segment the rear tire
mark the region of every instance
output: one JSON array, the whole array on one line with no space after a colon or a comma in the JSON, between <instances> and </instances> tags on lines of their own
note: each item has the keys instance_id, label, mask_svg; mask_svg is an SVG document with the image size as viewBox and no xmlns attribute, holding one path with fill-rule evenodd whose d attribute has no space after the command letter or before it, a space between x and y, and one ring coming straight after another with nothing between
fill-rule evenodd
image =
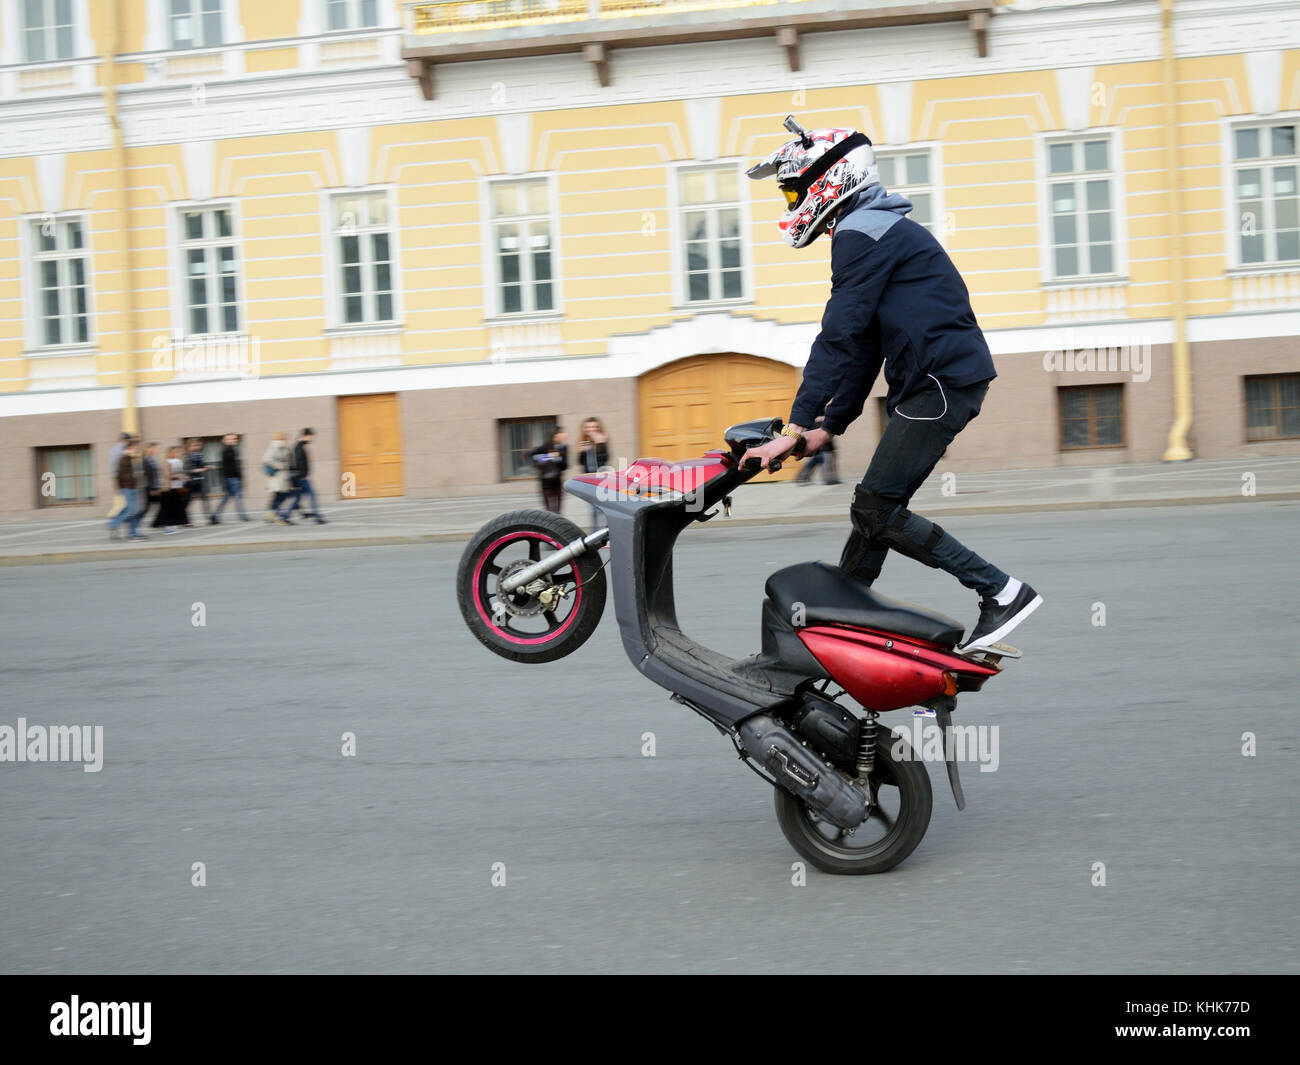
<instances>
[{"instance_id":1,"label":"rear tire","mask_svg":"<svg viewBox=\"0 0 1300 1065\"><path fill-rule=\"evenodd\" d=\"M897 789L897 810L891 827L883 826L881 816L889 816L882 806L876 807L854 834L881 825L884 834L879 841L856 847L847 846L836 828L827 822L816 820L802 800L779 788L774 789L777 820L787 840L797 853L819 869L832 874L869 875L887 871L905 860L919 844L927 829L932 810L932 791L928 771L901 735L881 727L875 754L875 768L871 776L874 796Z\"/></svg>"},{"instance_id":2,"label":"rear tire","mask_svg":"<svg viewBox=\"0 0 1300 1065\"><path fill-rule=\"evenodd\" d=\"M603 615L607 588L600 551L588 551L547 576L543 596L559 591L569 593L547 607L547 602L537 595L499 596L494 589L505 571L545 556L584 536L584 532L562 516L547 511L523 510L504 514L482 527L466 545L457 572L457 596L461 614L474 637L499 656L518 662L549 662L570 654L587 641ZM507 563L508 555L519 556Z\"/></svg>"}]
</instances>

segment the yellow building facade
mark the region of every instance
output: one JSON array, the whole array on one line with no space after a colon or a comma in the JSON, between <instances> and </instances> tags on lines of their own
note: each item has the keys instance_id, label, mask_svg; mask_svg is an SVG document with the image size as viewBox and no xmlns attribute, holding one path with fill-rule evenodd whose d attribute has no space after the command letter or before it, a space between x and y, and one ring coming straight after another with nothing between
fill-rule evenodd
<instances>
[{"instance_id":1,"label":"yellow building facade","mask_svg":"<svg viewBox=\"0 0 1300 1065\"><path fill-rule=\"evenodd\" d=\"M399 4L386 0L35 0L1 5L0 118L0 482L4 514L85 514L109 495L106 454L122 428L159 442L240 432L249 477L271 432L315 428L321 484L345 496L428 495L515 490L544 428L603 418L618 456L697 454L737 417L785 414L830 289L827 242L794 253L778 238L776 189L749 185L743 170L787 138L781 122L792 111L806 127L855 125L874 140L884 184L905 194L962 271L999 368L985 411L944 460L957 469L1294 454L1300 449L1300 260L1296 130L1300 122L1300 11L1282 2L913 3L533 2ZM884 419L881 384L842 448L847 463L865 462Z\"/></svg>"}]
</instances>

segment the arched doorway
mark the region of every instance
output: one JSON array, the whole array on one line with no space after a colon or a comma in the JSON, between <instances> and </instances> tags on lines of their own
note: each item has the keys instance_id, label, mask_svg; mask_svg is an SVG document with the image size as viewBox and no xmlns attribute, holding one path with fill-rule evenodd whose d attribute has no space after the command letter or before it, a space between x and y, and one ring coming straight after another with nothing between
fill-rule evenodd
<instances>
[{"instance_id":1,"label":"arched doorway","mask_svg":"<svg viewBox=\"0 0 1300 1065\"><path fill-rule=\"evenodd\" d=\"M639 388L640 436L642 454L672 460L692 459L723 445L722 430L734 423L771 416L787 417L797 388L797 373L793 366L745 354L726 353L694 356L665 365L640 377ZM781 481L794 476L798 463L788 463L774 478Z\"/></svg>"}]
</instances>

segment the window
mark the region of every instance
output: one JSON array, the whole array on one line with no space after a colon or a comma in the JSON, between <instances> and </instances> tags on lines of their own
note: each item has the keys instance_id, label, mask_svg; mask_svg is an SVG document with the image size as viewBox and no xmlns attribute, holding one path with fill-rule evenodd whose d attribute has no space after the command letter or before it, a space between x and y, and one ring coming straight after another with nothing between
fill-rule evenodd
<instances>
[{"instance_id":1,"label":"window","mask_svg":"<svg viewBox=\"0 0 1300 1065\"><path fill-rule=\"evenodd\" d=\"M685 168L678 172L683 272L683 292L686 302L699 302L742 299L744 295L744 271L740 241L741 213L736 166Z\"/></svg>"},{"instance_id":2,"label":"window","mask_svg":"<svg viewBox=\"0 0 1300 1065\"><path fill-rule=\"evenodd\" d=\"M72 0L21 0L23 8L23 27L25 62L72 59L74 56Z\"/></svg>"},{"instance_id":3,"label":"window","mask_svg":"<svg viewBox=\"0 0 1300 1065\"><path fill-rule=\"evenodd\" d=\"M492 246L495 263L497 291L496 311L499 315L548 312L556 310L549 180L543 179L495 182L491 185L492 205Z\"/></svg>"},{"instance_id":4,"label":"window","mask_svg":"<svg viewBox=\"0 0 1300 1065\"><path fill-rule=\"evenodd\" d=\"M231 212L228 207L181 210L181 235L184 270L184 301L186 309L186 331L188 335L235 333L239 331L237 262Z\"/></svg>"},{"instance_id":5,"label":"window","mask_svg":"<svg viewBox=\"0 0 1300 1065\"><path fill-rule=\"evenodd\" d=\"M548 440L558 422L557 416L540 418L499 420L500 445L502 480L532 478L536 476L530 453Z\"/></svg>"},{"instance_id":6,"label":"window","mask_svg":"<svg viewBox=\"0 0 1300 1065\"><path fill-rule=\"evenodd\" d=\"M387 192L378 191L337 195L333 200L333 222L339 286L339 323L347 325L395 321L392 253Z\"/></svg>"},{"instance_id":7,"label":"window","mask_svg":"<svg viewBox=\"0 0 1300 1065\"><path fill-rule=\"evenodd\" d=\"M1247 431L1247 440L1251 442L1300 437L1300 374L1245 377Z\"/></svg>"},{"instance_id":8,"label":"window","mask_svg":"<svg viewBox=\"0 0 1300 1065\"><path fill-rule=\"evenodd\" d=\"M90 339L88 301L87 258L82 220L78 218L47 218L31 221L34 253L35 282L38 289L36 342L39 346L52 347L88 343Z\"/></svg>"},{"instance_id":9,"label":"window","mask_svg":"<svg viewBox=\"0 0 1300 1065\"><path fill-rule=\"evenodd\" d=\"M934 232L934 212L930 152L925 151L901 152L877 156L877 163L881 183L887 191L900 193L914 204L914 209L908 217Z\"/></svg>"},{"instance_id":10,"label":"window","mask_svg":"<svg viewBox=\"0 0 1300 1065\"><path fill-rule=\"evenodd\" d=\"M177 49L217 46L223 44L222 16L222 0L168 0L171 47Z\"/></svg>"},{"instance_id":11,"label":"window","mask_svg":"<svg viewBox=\"0 0 1300 1065\"><path fill-rule=\"evenodd\" d=\"M91 446L87 444L63 447L44 447L36 449L37 489L38 506L43 507L76 503L92 502L96 499Z\"/></svg>"},{"instance_id":12,"label":"window","mask_svg":"<svg viewBox=\"0 0 1300 1065\"><path fill-rule=\"evenodd\" d=\"M326 27L329 32L378 26L378 0L325 0L326 14Z\"/></svg>"},{"instance_id":13,"label":"window","mask_svg":"<svg viewBox=\"0 0 1300 1065\"><path fill-rule=\"evenodd\" d=\"M1298 218L1297 171L1296 123L1241 127L1233 130L1234 182L1239 222L1239 259L1240 265L1300 261L1300 222Z\"/></svg>"},{"instance_id":14,"label":"window","mask_svg":"<svg viewBox=\"0 0 1300 1065\"><path fill-rule=\"evenodd\" d=\"M1124 446L1123 417L1123 385L1072 386L1058 388L1061 450L1067 450Z\"/></svg>"},{"instance_id":15,"label":"window","mask_svg":"<svg viewBox=\"0 0 1300 1065\"><path fill-rule=\"evenodd\" d=\"M1055 142L1047 145L1050 242L1054 277L1064 278L1116 273L1112 210L1112 175L1110 161L1110 143L1108 139L1088 139Z\"/></svg>"}]
</instances>

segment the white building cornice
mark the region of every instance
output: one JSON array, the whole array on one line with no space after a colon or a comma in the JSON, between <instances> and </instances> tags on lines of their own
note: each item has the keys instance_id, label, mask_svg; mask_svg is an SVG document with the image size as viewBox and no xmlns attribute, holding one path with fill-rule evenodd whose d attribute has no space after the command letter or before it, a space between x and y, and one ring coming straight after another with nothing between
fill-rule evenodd
<instances>
[{"instance_id":1,"label":"white building cornice","mask_svg":"<svg viewBox=\"0 0 1300 1065\"><path fill-rule=\"evenodd\" d=\"M380 39L381 64L316 68L206 79L200 108L189 80L121 85L119 92L127 147L174 143L191 138L289 134L348 124L383 125L737 95L809 90L864 83L887 84L1060 67L1063 56L1078 67L1154 61L1161 57L1159 6L1149 0L1110 0L1106 2L1000 11L990 24L990 56L973 58L968 30L960 24L809 33L802 40L806 69L791 75L776 43L762 39L632 49L616 55L621 73L607 89L596 85L581 55L561 55L450 64L439 69L438 98L428 103L395 57L402 41L399 29L357 31L348 36ZM1288 0L1249 0L1226 7L1217 0L1179 0L1176 23L1177 53L1181 58L1255 51L1263 39L1275 50L1300 49L1300 6ZM0 157L106 146L108 128L95 118L102 110L101 95L97 92L44 97L32 95L0 99ZM309 45L339 34L233 44L236 50ZM160 53L145 52L122 58L144 62Z\"/></svg>"}]
</instances>

